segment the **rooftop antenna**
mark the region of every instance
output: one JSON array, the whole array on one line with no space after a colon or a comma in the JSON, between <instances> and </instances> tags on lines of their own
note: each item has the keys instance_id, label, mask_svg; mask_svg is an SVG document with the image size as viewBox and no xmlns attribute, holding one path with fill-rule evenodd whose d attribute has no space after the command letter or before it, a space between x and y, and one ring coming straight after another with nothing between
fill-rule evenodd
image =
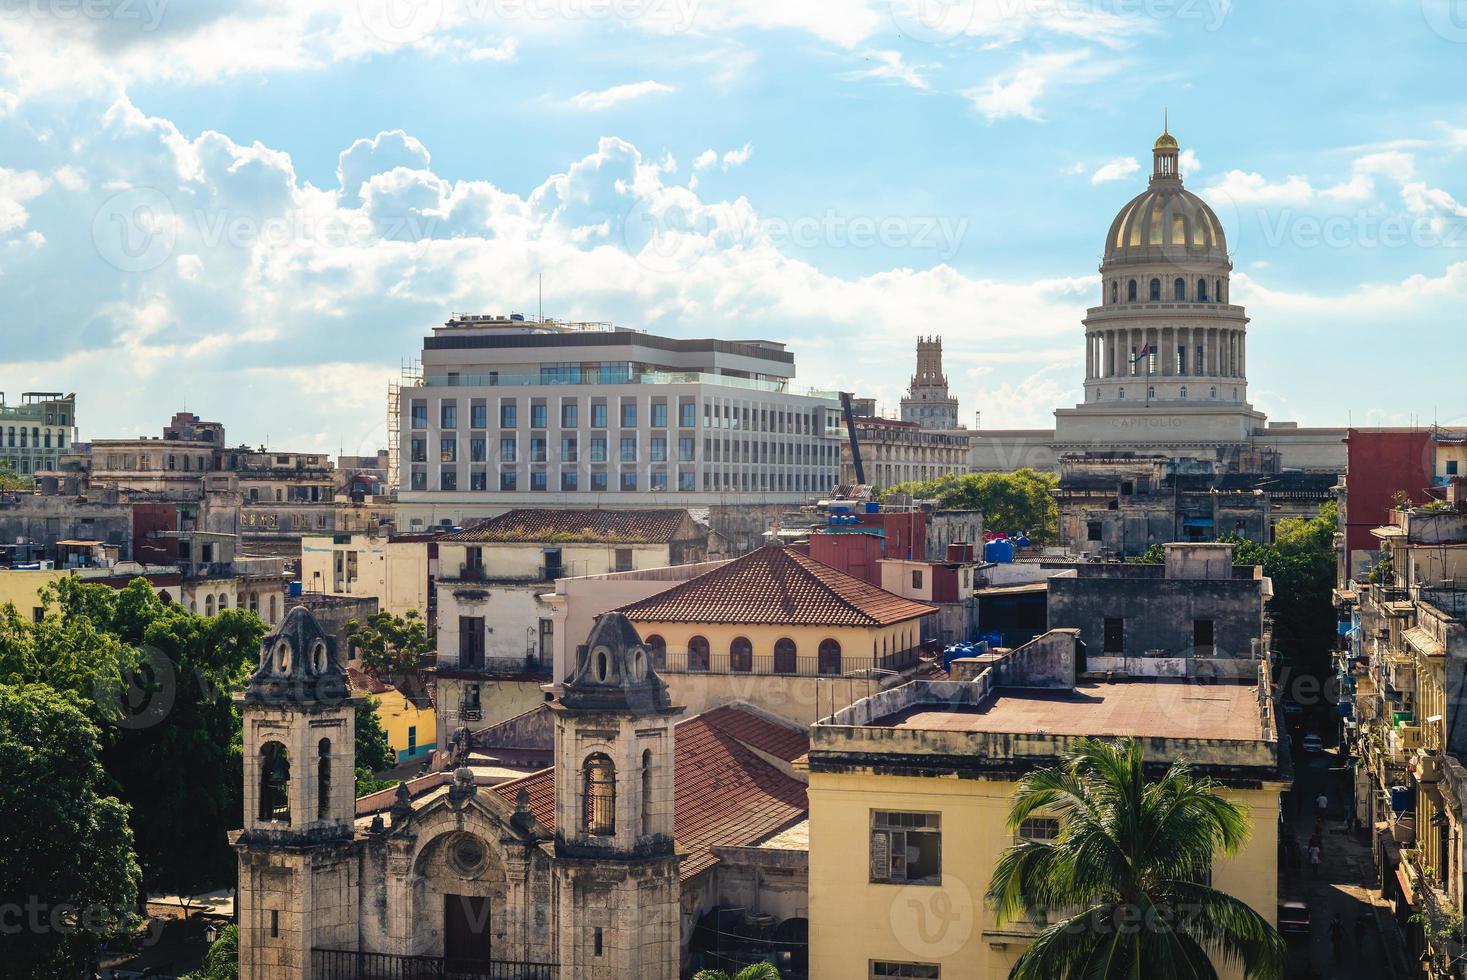
<instances>
[{"instance_id":1,"label":"rooftop antenna","mask_svg":"<svg viewBox=\"0 0 1467 980\"><path fill-rule=\"evenodd\" d=\"M1164 133L1169 133L1169 108L1164 105Z\"/></svg>"}]
</instances>

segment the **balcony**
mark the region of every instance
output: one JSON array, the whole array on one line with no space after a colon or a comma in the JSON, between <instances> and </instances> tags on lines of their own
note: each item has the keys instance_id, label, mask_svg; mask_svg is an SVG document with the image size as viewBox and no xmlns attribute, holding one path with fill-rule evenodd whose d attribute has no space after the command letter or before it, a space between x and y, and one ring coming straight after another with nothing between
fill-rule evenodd
<instances>
[{"instance_id":1,"label":"balcony","mask_svg":"<svg viewBox=\"0 0 1467 980\"><path fill-rule=\"evenodd\" d=\"M558 980L558 964L503 960L462 959L432 956L410 956L317 948L312 950L313 974L316 980Z\"/></svg>"},{"instance_id":2,"label":"balcony","mask_svg":"<svg viewBox=\"0 0 1467 980\"><path fill-rule=\"evenodd\" d=\"M460 657L453 661L441 662L433 669L437 676L445 678L475 680L487 677L531 676L549 678L552 668L550 657L532 654L516 657Z\"/></svg>"},{"instance_id":3,"label":"balcony","mask_svg":"<svg viewBox=\"0 0 1467 980\"><path fill-rule=\"evenodd\" d=\"M1394 765L1404 765L1413 761L1416 750L1423 747L1421 728L1416 725L1399 724L1388 732L1386 742L1387 753L1389 762Z\"/></svg>"},{"instance_id":4,"label":"balcony","mask_svg":"<svg viewBox=\"0 0 1467 980\"><path fill-rule=\"evenodd\" d=\"M824 657L788 657L763 654L737 658L727 652L711 652L702 658L686 652L653 653L653 668L659 672L670 674L696 674L817 677L822 676L860 676L862 672L870 670L899 672L917 665L921 647L914 648L878 657L854 657L841 654Z\"/></svg>"}]
</instances>

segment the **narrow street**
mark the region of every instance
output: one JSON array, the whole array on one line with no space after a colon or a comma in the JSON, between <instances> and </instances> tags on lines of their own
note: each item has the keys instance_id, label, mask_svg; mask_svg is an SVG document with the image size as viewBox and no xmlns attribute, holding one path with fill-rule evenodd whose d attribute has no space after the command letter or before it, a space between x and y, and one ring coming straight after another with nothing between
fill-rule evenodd
<instances>
[{"instance_id":1,"label":"narrow street","mask_svg":"<svg viewBox=\"0 0 1467 980\"><path fill-rule=\"evenodd\" d=\"M1299 865L1286 869L1280 887L1280 900L1305 899L1312 919L1309 942L1291 941L1288 977L1317 977L1329 980L1391 980L1408 977L1404 947L1389 906L1380 897L1367 832L1346 830L1345 821L1348 791L1335 748L1313 754L1300 752L1295 741L1296 789L1285 797L1285 820L1298 843ZM1321 865L1317 878L1309 870L1307 848L1317 825L1314 800L1322 790L1330 800L1322 832ZM1335 915L1341 918L1344 939L1337 950L1331 940L1330 925Z\"/></svg>"}]
</instances>

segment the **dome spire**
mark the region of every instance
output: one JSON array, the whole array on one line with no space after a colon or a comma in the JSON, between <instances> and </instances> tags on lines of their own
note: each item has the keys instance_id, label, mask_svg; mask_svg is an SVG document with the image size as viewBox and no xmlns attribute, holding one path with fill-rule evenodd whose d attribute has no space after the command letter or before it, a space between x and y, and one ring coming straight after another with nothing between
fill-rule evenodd
<instances>
[{"instance_id":1,"label":"dome spire","mask_svg":"<svg viewBox=\"0 0 1467 980\"><path fill-rule=\"evenodd\" d=\"M1180 172L1178 166L1179 145L1169 131L1169 111L1164 106L1164 131L1156 140L1153 147L1153 158L1154 162L1152 180L1164 179L1173 180L1180 180Z\"/></svg>"}]
</instances>

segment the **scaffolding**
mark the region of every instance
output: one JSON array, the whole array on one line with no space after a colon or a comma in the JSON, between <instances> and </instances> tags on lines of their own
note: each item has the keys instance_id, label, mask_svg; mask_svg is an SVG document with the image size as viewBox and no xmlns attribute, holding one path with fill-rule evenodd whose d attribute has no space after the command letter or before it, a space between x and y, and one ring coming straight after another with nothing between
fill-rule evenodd
<instances>
[{"instance_id":1,"label":"scaffolding","mask_svg":"<svg viewBox=\"0 0 1467 980\"><path fill-rule=\"evenodd\" d=\"M401 489L399 480L401 457L401 393L403 388L414 388L421 385L421 364L415 357L401 362L399 381L389 383L387 397L387 413L386 424L388 444L388 481L393 492Z\"/></svg>"}]
</instances>

